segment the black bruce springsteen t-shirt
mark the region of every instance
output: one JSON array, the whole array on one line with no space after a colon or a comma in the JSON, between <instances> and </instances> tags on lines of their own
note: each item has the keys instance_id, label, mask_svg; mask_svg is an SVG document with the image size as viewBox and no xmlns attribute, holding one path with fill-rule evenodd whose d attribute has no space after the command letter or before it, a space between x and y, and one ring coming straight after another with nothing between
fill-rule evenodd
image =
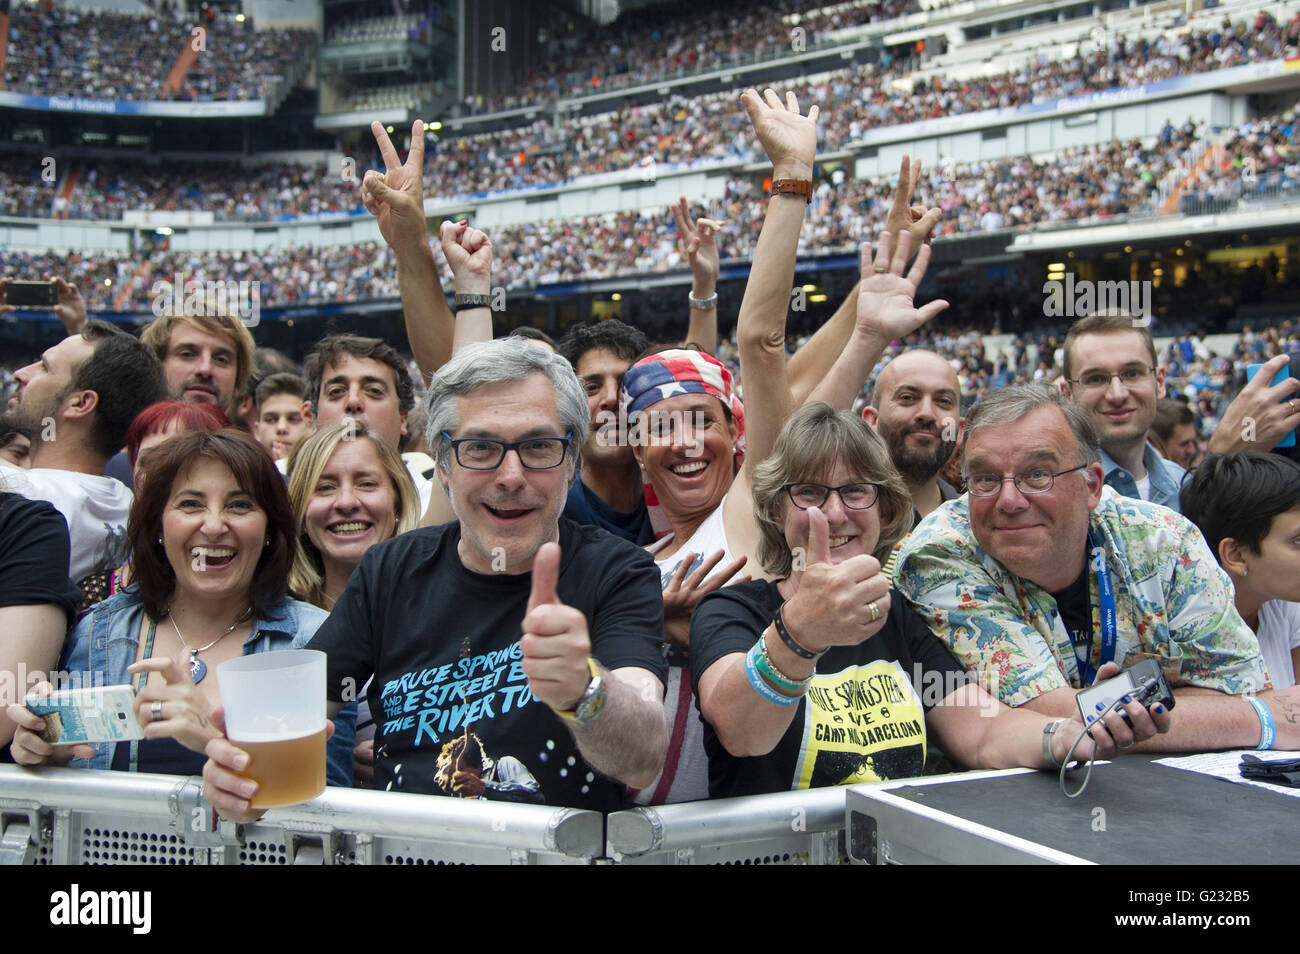
<instances>
[{"instance_id":1,"label":"black bruce springsteen t-shirt","mask_svg":"<svg viewBox=\"0 0 1300 954\"><path fill-rule=\"evenodd\" d=\"M565 722L530 693L519 644L532 575L478 574L465 569L458 555L459 523L406 533L369 549L328 619L321 626L308 647L328 653L328 696L336 702L375 675L367 697L376 728L374 789L507 800L608 811L623 807L623 786L586 765ZM663 606L658 574L649 553L604 531L560 519L562 557L557 589L560 600L586 614L594 657L608 670L635 666L666 677L661 651Z\"/></svg>"},{"instance_id":2,"label":"black bruce springsteen t-shirt","mask_svg":"<svg viewBox=\"0 0 1300 954\"><path fill-rule=\"evenodd\" d=\"M859 645L832 648L818 661L811 688L798 705L789 729L769 755L743 758L732 756L720 742L712 726L702 718L711 797L728 797L919 776L923 773L926 753L925 712L969 679L963 667L935 637L898 591L892 590L886 626ZM703 597L693 614L691 626L691 673L698 703L699 677L714 663L728 654L747 652L771 622L783 600L775 582L758 580L728 586Z\"/></svg>"}]
</instances>

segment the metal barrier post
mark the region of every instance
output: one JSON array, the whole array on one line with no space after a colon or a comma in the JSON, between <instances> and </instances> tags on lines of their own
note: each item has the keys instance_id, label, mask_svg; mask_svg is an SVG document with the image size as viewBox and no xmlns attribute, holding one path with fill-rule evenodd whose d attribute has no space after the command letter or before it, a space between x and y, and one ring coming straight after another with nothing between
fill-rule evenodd
<instances>
[{"instance_id":1,"label":"metal barrier post","mask_svg":"<svg viewBox=\"0 0 1300 954\"><path fill-rule=\"evenodd\" d=\"M841 864L847 861L844 842L845 788L833 787L749 797L684 803L611 813L608 817L607 838L609 855L621 864Z\"/></svg>"}]
</instances>

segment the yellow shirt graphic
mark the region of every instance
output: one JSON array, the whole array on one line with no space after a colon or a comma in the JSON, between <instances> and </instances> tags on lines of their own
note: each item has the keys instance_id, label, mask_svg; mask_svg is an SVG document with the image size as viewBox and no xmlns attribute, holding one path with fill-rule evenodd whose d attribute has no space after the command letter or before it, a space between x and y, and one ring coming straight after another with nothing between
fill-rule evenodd
<instances>
[{"instance_id":1,"label":"yellow shirt graphic","mask_svg":"<svg viewBox=\"0 0 1300 954\"><path fill-rule=\"evenodd\" d=\"M919 698L902 669L893 661L877 661L832 673L814 675L806 700L802 742L796 762L792 788L800 789L919 776L923 771L926 753L924 711Z\"/></svg>"}]
</instances>

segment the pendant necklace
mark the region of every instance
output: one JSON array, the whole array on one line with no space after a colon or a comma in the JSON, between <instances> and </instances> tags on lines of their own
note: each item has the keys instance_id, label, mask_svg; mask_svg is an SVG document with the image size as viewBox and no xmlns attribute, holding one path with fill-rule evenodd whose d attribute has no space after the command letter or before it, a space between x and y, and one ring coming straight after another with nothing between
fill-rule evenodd
<instances>
[{"instance_id":1,"label":"pendant necklace","mask_svg":"<svg viewBox=\"0 0 1300 954\"><path fill-rule=\"evenodd\" d=\"M208 668L204 662L199 658L199 654L211 648L227 635L234 631L251 613L251 605L240 615L232 625L215 639L204 646L197 648L190 647L184 638L169 607L168 616L178 637L190 655L189 664L190 673L193 683L197 684L206 676Z\"/></svg>"}]
</instances>

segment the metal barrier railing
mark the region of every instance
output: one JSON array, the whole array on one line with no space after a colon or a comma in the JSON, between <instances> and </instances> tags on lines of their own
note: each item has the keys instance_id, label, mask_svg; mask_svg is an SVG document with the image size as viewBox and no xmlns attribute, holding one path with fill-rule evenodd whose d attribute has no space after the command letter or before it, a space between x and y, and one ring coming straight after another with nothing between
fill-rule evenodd
<instances>
[{"instance_id":1,"label":"metal barrier railing","mask_svg":"<svg viewBox=\"0 0 1300 954\"><path fill-rule=\"evenodd\" d=\"M375 864L380 865L589 863L604 854L604 819L600 812L331 788L318 798L294 807L272 810L257 823L242 826L215 818L202 797L199 778L54 768L34 770L0 765L0 864Z\"/></svg>"},{"instance_id":2,"label":"metal barrier railing","mask_svg":"<svg viewBox=\"0 0 1300 954\"><path fill-rule=\"evenodd\" d=\"M841 864L848 862L845 840L845 788L839 787L626 810L604 816L593 811L332 788L308 803L270 811L256 823L241 825L215 818L198 778L52 768L33 770L0 765L0 864L183 865L372 864L376 865L593 863L598 860L620 864Z\"/></svg>"},{"instance_id":3,"label":"metal barrier railing","mask_svg":"<svg viewBox=\"0 0 1300 954\"><path fill-rule=\"evenodd\" d=\"M607 820L607 846L611 860L623 864L848 864L844 838L846 790L843 786L758 796L676 804L611 813Z\"/></svg>"}]
</instances>

